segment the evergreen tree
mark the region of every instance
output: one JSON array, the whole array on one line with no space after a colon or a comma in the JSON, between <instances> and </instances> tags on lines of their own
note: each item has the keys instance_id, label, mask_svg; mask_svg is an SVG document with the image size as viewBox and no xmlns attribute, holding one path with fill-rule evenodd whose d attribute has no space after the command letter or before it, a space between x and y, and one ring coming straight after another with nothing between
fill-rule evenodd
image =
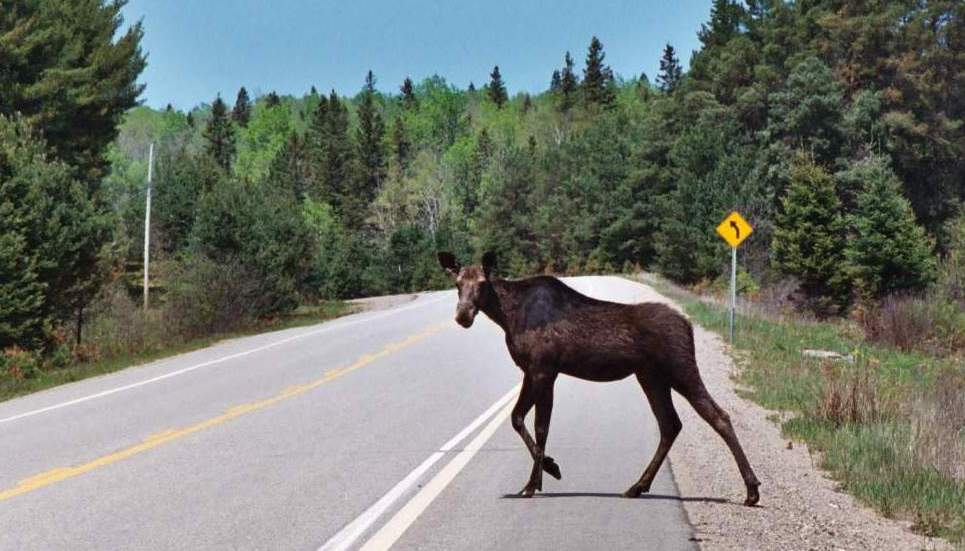
<instances>
[{"instance_id":1,"label":"evergreen tree","mask_svg":"<svg viewBox=\"0 0 965 551\"><path fill-rule=\"evenodd\" d=\"M318 96L319 95L315 85L310 86L310 90L309 94L314 97Z\"/></svg>"},{"instance_id":2,"label":"evergreen tree","mask_svg":"<svg viewBox=\"0 0 965 551\"><path fill-rule=\"evenodd\" d=\"M328 100L325 135L324 156L321 183L321 198L335 207L337 213L345 218L346 224L362 221L357 217L353 217L357 205L353 204L351 186L355 161L353 144L349 134L349 111L333 89Z\"/></svg>"},{"instance_id":3,"label":"evergreen tree","mask_svg":"<svg viewBox=\"0 0 965 551\"><path fill-rule=\"evenodd\" d=\"M574 71L574 62L568 50L565 55L563 68L560 77L560 92L561 96L559 106L561 111L566 112L576 103L576 97L580 83Z\"/></svg>"},{"instance_id":4,"label":"evergreen tree","mask_svg":"<svg viewBox=\"0 0 965 551\"><path fill-rule=\"evenodd\" d=\"M265 107L269 108L277 106L281 103L281 99L275 91L271 91L264 97Z\"/></svg>"},{"instance_id":5,"label":"evergreen tree","mask_svg":"<svg viewBox=\"0 0 965 551\"><path fill-rule=\"evenodd\" d=\"M844 265L844 251L847 235L847 227L836 192L834 180L825 170L801 154L792 166L787 192L782 201L783 208L776 218L772 244L773 265L778 271L797 277L807 300L806 306L819 315L834 314L847 304L849 292Z\"/></svg>"},{"instance_id":6,"label":"evergreen tree","mask_svg":"<svg viewBox=\"0 0 965 551\"><path fill-rule=\"evenodd\" d=\"M605 56L602 43L594 36L591 40L588 50L582 85L584 102L589 105L600 105L606 107L611 106L615 99L612 83L613 77L611 69L603 63ZM571 61L568 56L566 60Z\"/></svg>"},{"instance_id":7,"label":"evergreen tree","mask_svg":"<svg viewBox=\"0 0 965 551\"><path fill-rule=\"evenodd\" d=\"M558 69L553 71L551 78L549 90L552 93L559 93L562 87L560 71Z\"/></svg>"},{"instance_id":8,"label":"evergreen tree","mask_svg":"<svg viewBox=\"0 0 965 551\"><path fill-rule=\"evenodd\" d=\"M470 82L467 89L468 93L472 94L476 92L476 88L473 82L471 80Z\"/></svg>"},{"instance_id":9,"label":"evergreen tree","mask_svg":"<svg viewBox=\"0 0 965 551\"><path fill-rule=\"evenodd\" d=\"M363 212L378 190L384 177L385 165L383 148L384 124L379 108L376 102L375 78L371 70L367 74L365 84L357 110L358 124L356 131L356 141L358 149L357 157L360 163L361 170L358 176L358 182L353 192L356 214L361 217Z\"/></svg>"},{"instance_id":10,"label":"evergreen tree","mask_svg":"<svg viewBox=\"0 0 965 551\"><path fill-rule=\"evenodd\" d=\"M839 154L844 143L842 93L829 68L817 58L812 56L795 65L786 81L784 90L773 95L773 114L770 129L773 135L782 139L788 147L812 152L819 163L830 167Z\"/></svg>"},{"instance_id":11,"label":"evergreen tree","mask_svg":"<svg viewBox=\"0 0 965 551\"><path fill-rule=\"evenodd\" d=\"M491 79L488 88L488 95L491 101L500 109L508 100L507 92L500 73L498 65L496 65L490 75Z\"/></svg>"},{"instance_id":12,"label":"evergreen tree","mask_svg":"<svg viewBox=\"0 0 965 551\"><path fill-rule=\"evenodd\" d=\"M3 2L0 11L0 115L12 116L19 113L29 125L43 130L44 139L52 154L68 163L93 190L106 172L107 164L105 154L125 113L136 104L144 86L136 82L145 65L145 58L139 46L144 32L139 21L121 32L123 1L78 0L50 2L27 1Z\"/></svg>"},{"instance_id":13,"label":"evergreen tree","mask_svg":"<svg viewBox=\"0 0 965 551\"><path fill-rule=\"evenodd\" d=\"M0 346L13 343L25 348L36 346L54 321L66 321L77 315L76 338L79 342L84 310L105 277L99 258L102 246L110 236L111 220L89 196L88 186L74 177L74 171L65 163L51 159L45 144L35 136L27 123L0 116L0 248L0 272L16 274L0 285L0 290L4 303L0 308L4 317L0 319ZM6 282L21 286L12 288Z\"/></svg>"},{"instance_id":14,"label":"evergreen tree","mask_svg":"<svg viewBox=\"0 0 965 551\"><path fill-rule=\"evenodd\" d=\"M404 107L409 110L413 110L418 108L418 100L415 94L413 81L407 76L400 87L400 90L402 94L402 102Z\"/></svg>"},{"instance_id":15,"label":"evergreen tree","mask_svg":"<svg viewBox=\"0 0 965 551\"><path fill-rule=\"evenodd\" d=\"M226 103L218 95L212 105L210 118L204 132L204 136L206 140L206 151L225 171L229 170L235 154L235 133L227 113Z\"/></svg>"},{"instance_id":16,"label":"evergreen tree","mask_svg":"<svg viewBox=\"0 0 965 551\"><path fill-rule=\"evenodd\" d=\"M709 24L702 24L698 36L705 48L723 45L736 36L739 30L740 22L743 16L742 7L732 0L713 0Z\"/></svg>"},{"instance_id":17,"label":"evergreen tree","mask_svg":"<svg viewBox=\"0 0 965 551\"><path fill-rule=\"evenodd\" d=\"M901 194L901 183L882 157L870 157L849 169L853 178L864 180L864 188L858 195L857 208L852 217L853 233L847 244L846 253L851 274L858 289L867 296L878 298L891 293L909 290L916 291L924 289L935 277L935 261L932 251L933 242L917 224L909 202Z\"/></svg>"},{"instance_id":18,"label":"evergreen tree","mask_svg":"<svg viewBox=\"0 0 965 551\"><path fill-rule=\"evenodd\" d=\"M398 117L394 120L392 134L392 144L393 154L400 172L404 172L407 168L409 163L411 143L408 136L405 125L402 117Z\"/></svg>"},{"instance_id":19,"label":"evergreen tree","mask_svg":"<svg viewBox=\"0 0 965 551\"><path fill-rule=\"evenodd\" d=\"M243 85L238 92L235 104L232 113L232 118L235 123L242 127L246 127L250 119L251 113L251 104L248 93L245 87Z\"/></svg>"},{"instance_id":20,"label":"evergreen tree","mask_svg":"<svg viewBox=\"0 0 965 551\"><path fill-rule=\"evenodd\" d=\"M667 43L664 49L662 57L660 61L660 71L657 78L660 90L671 95L677 88L682 78L683 71L678 60L674 49L671 44Z\"/></svg>"},{"instance_id":21,"label":"evergreen tree","mask_svg":"<svg viewBox=\"0 0 965 551\"><path fill-rule=\"evenodd\" d=\"M189 111L186 116L186 122L189 127L193 129L195 122L194 118L193 113Z\"/></svg>"}]
</instances>

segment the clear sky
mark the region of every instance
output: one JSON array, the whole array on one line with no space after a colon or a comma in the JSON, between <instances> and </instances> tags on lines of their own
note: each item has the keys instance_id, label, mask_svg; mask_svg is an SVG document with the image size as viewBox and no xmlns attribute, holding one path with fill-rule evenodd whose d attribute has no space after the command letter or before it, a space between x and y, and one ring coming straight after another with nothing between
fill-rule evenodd
<instances>
[{"instance_id":1,"label":"clear sky","mask_svg":"<svg viewBox=\"0 0 965 551\"><path fill-rule=\"evenodd\" d=\"M436 73L463 89L472 80L478 87L486 82L493 65L498 64L510 92L546 90L553 69L561 65L565 50L570 50L580 69L591 37L596 34L604 44L606 60L617 74L629 77L645 71L653 80L664 43L672 42L685 66L698 43L696 33L709 14L711 0L650 1L644 0L474 0L470 2L417 0L312 1L308 0L131 0L123 10L127 24L142 19L146 34L141 47L148 53L148 66L140 78L148 86L142 98L149 106L162 107L169 102L182 110L213 99L218 92L231 102L242 84L252 93L304 94L313 85L324 91L334 88L341 94L353 94L361 88L366 70L373 69L381 90L395 92L407 74L417 81Z\"/></svg>"}]
</instances>

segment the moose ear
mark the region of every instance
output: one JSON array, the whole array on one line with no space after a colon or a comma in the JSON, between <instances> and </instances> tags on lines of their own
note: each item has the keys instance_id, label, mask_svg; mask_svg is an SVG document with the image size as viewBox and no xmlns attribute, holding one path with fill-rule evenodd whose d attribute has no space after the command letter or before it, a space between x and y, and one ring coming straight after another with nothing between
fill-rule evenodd
<instances>
[{"instance_id":1,"label":"moose ear","mask_svg":"<svg viewBox=\"0 0 965 551\"><path fill-rule=\"evenodd\" d=\"M437 255L441 267L452 276L457 276L461 268L458 262L452 253L448 252L439 252Z\"/></svg>"},{"instance_id":2,"label":"moose ear","mask_svg":"<svg viewBox=\"0 0 965 551\"><path fill-rule=\"evenodd\" d=\"M482 260L482 265L484 273L486 278L489 279L491 274L497 263L497 258L495 253L491 251L484 253Z\"/></svg>"}]
</instances>

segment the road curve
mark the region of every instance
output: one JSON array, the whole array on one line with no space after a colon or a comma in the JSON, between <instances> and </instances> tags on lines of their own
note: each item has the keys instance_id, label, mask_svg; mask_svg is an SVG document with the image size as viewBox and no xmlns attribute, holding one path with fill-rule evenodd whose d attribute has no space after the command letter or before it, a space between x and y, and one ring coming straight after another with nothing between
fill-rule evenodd
<instances>
[{"instance_id":1,"label":"road curve","mask_svg":"<svg viewBox=\"0 0 965 551\"><path fill-rule=\"evenodd\" d=\"M531 459L506 418L521 376L505 349L501 330L482 316L469 331L453 323L454 291L421 294L416 300L387 310L357 314L323 324L228 341L198 351L0 403L0 549L517 549L694 549L693 534L666 464L647 497L632 501L619 496L639 475L658 442L656 426L635 379L603 384L559 378L547 451L561 466L563 480L544 477L544 493L530 500L512 498L527 478ZM635 303L646 287L615 277L568 278L568 284L596 298Z\"/></svg>"}]
</instances>

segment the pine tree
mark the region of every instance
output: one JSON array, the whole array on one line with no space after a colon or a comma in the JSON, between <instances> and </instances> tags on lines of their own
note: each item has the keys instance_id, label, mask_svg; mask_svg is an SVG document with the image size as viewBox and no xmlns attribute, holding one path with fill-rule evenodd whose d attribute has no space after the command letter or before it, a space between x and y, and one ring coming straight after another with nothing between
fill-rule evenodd
<instances>
[{"instance_id":1,"label":"pine tree","mask_svg":"<svg viewBox=\"0 0 965 551\"><path fill-rule=\"evenodd\" d=\"M74 177L74 170L65 163L55 160L46 146L23 120L10 120L0 115L0 251L0 273L4 273L0 287L0 348L12 343L27 348L37 345L52 322L77 316L77 340L79 340L83 311L104 280L103 266L99 261L100 248L111 235L111 218L101 211L96 199L90 197L88 184Z\"/></svg>"},{"instance_id":2,"label":"pine tree","mask_svg":"<svg viewBox=\"0 0 965 551\"><path fill-rule=\"evenodd\" d=\"M468 93L472 94L476 92L476 88L473 82L471 80L470 82L467 89Z\"/></svg>"},{"instance_id":3,"label":"pine tree","mask_svg":"<svg viewBox=\"0 0 965 551\"><path fill-rule=\"evenodd\" d=\"M574 62L568 50L565 55L563 68L560 77L560 91L561 97L559 106L561 111L566 112L576 103L576 95L578 91L579 83L578 79L574 71Z\"/></svg>"},{"instance_id":4,"label":"pine tree","mask_svg":"<svg viewBox=\"0 0 965 551\"><path fill-rule=\"evenodd\" d=\"M777 270L798 278L809 308L820 315L834 314L847 304L849 292L844 265L844 251L847 234L846 222L841 213L841 205L836 194L834 179L822 168L801 154L791 168L789 186L782 202L782 211L777 215L772 244L772 263Z\"/></svg>"},{"instance_id":5,"label":"pine tree","mask_svg":"<svg viewBox=\"0 0 965 551\"><path fill-rule=\"evenodd\" d=\"M384 124L379 108L376 102L375 77L370 69L367 74L365 83L357 111L358 121L358 127L356 131L356 140L361 171L358 176L358 183L353 193L355 205L359 215L374 197L384 177L385 165L383 148Z\"/></svg>"},{"instance_id":6,"label":"pine tree","mask_svg":"<svg viewBox=\"0 0 965 551\"><path fill-rule=\"evenodd\" d=\"M318 96L319 95L315 85L311 85L309 94L314 97Z\"/></svg>"},{"instance_id":7,"label":"pine tree","mask_svg":"<svg viewBox=\"0 0 965 551\"><path fill-rule=\"evenodd\" d=\"M400 172L405 172L409 165L411 144L402 117L398 117L393 121L392 140L392 144L393 154Z\"/></svg>"},{"instance_id":8,"label":"pine tree","mask_svg":"<svg viewBox=\"0 0 965 551\"><path fill-rule=\"evenodd\" d=\"M549 90L552 93L559 93L562 87L561 80L561 75L559 69L553 71L551 78Z\"/></svg>"},{"instance_id":9,"label":"pine tree","mask_svg":"<svg viewBox=\"0 0 965 551\"><path fill-rule=\"evenodd\" d=\"M743 15L741 6L731 0L713 0L709 24L702 24L698 36L705 48L724 45L738 33L741 19Z\"/></svg>"},{"instance_id":10,"label":"pine tree","mask_svg":"<svg viewBox=\"0 0 965 551\"><path fill-rule=\"evenodd\" d=\"M232 118L236 124L242 127L246 127L251 117L251 102L246 88L243 85L238 92L235 104L232 113Z\"/></svg>"},{"instance_id":11,"label":"pine tree","mask_svg":"<svg viewBox=\"0 0 965 551\"><path fill-rule=\"evenodd\" d=\"M402 102L404 107L409 110L418 109L418 100L415 94L413 81L407 76L400 87L400 90L402 94Z\"/></svg>"},{"instance_id":12,"label":"pine tree","mask_svg":"<svg viewBox=\"0 0 965 551\"><path fill-rule=\"evenodd\" d=\"M498 65L496 65L490 75L491 79L488 88L488 94L490 99L497 107L499 110L508 100L508 95L500 73Z\"/></svg>"},{"instance_id":13,"label":"pine tree","mask_svg":"<svg viewBox=\"0 0 965 551\"><path fill-rule=\"evenodd\" d=\"M68 163L92 189L97 187L108 168L107 149L117 135L118 126L129 109L135 106L145 86L136 82L146 63L140 44L143 34L142 23L137 22L123 30L122 13L124 2L96 0L77 0L52 2L23 1L3 2L0 11L0 115L12 116L19 113L27 124L43 130L45 141L52 155Z\"/></svg>"},{"instance_id":14,"label":"pine tree","mask_svg":"<svg viewBox=\"0 0 965 551\"><path fill-rule=\"evenodd\" d=\"M343 104L334 89L330 93L327 108L324 153L325 157L322 168L322 183L321 196L323 200L333 205L339 214L348 218L355 214L353 210L351 186L353 173L352 169L355 161L353 144L349 134L349 116L347 107ZM345 222L360 222L356 217Z\"/></svg>"},{"instance_id":15,"label":"pine tree","mask_svg":"<svg viewBox=\"0 0 965 551\"><path fill-rule=\"evenodd\" d=\"M186 116L186 121L187 125L191 128L194 128L195 122L194 118L193 113L189 111Z\"/></svg>"},{"instance_id":16,"label":"pine tree","mask_svg":"<svg viewBox=\"0 0 965 551\"><path fill-rule=\"evenodd\" d=\"M682 78L682 69L671 44L667 43L660 61L660 71L657 78L660 90L671 95L677 88Z\"/></svg>"},{"instance_id":17,"label":"pine tree","mask_svg":"<svg viewBox=\"0 0 965 551\"><path fill-rule=\"evenodd\" d=\"M235 154L235 133L227 113L226 103L218 95L212 105L211 115L203 134L207 142L205 150L225 171L229 170Z\"/></svg>"},{"instance_id":18,"label":"pine tree","mask_svg":"<svg viewBox=\"0 0 965 551\"><path fill-rule=\"evenodd\" d=\"M528 113L532 108L532 99L529 93L524 94L523 102L521 108L523 114Z\"/></svg>"},{"instance_id":19,"label":"pine tree","mask_svg":"<svg viewBox=\"0 0 965 551\"><path fill-rule=\"evenodd\" d=\"M270 91L265 97L264 101L267 108L271 108L277 106L281 103L281 99L275 91Z\"/></svg>"},{"instance_id":20,"label":"pine tree","mask_svg":"<svg viewBox=\"0 0 965 551\"><path fill-rule=\"evenodd\" d=\"M588 50L582 86L584 102L588 105L598 105L606 107L611 106L615 100L615 94L613 90L613 77L611 69L603 63L605 56L602 43L594 36L591 40Z\"/></svg>"},{"instance_id":21,"label":"pine tree","mask_svg":"<svg viewBox=\"0 0 965 551\"><path fill-rule=\"evenodd\" d=\"M847 244L846 253L850 272L858 289L867 296L878 298L894 292L923 290L935 277L935 260L932 253L933 241L917 223L909 202L901 195L901 183L883 157L870 157L849 169L853 178L864 180L864 188L858 195L857 208L852 217L853 233Z\"/></svg>"}]
</instances>

